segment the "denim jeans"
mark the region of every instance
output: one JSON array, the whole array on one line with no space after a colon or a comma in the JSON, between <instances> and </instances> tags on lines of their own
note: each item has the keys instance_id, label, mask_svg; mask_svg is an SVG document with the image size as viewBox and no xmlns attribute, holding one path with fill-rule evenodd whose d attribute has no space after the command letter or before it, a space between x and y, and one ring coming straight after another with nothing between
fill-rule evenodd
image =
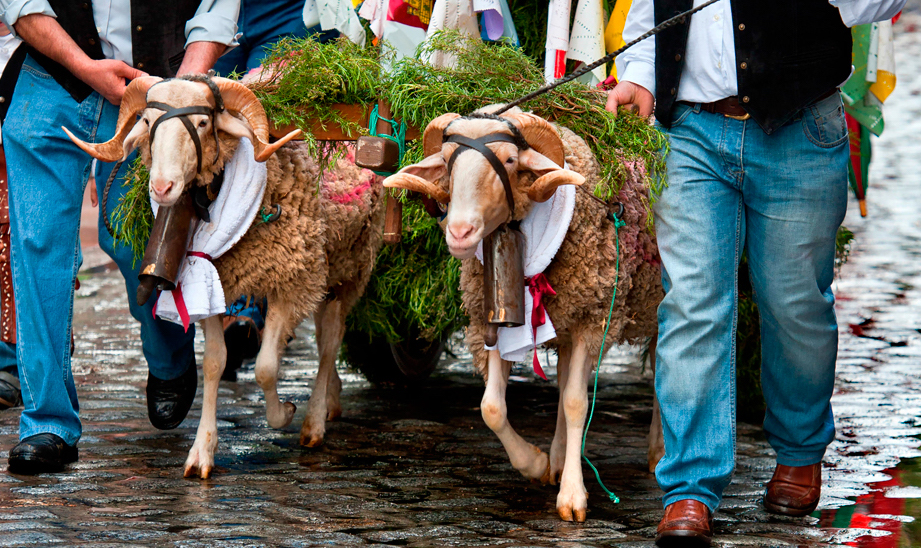
<instances>
[{"instance_id":1,"label":"denim jeans","mask_svg":"<svg viewBox=\"0 0 921 548\"><path fill-rule=\"evenodd\" d=\"M666 505L685 499L695 499L716 510L735 464L737 273L743 251L747 254L752 283L761 316L762 380L767 409L763 428L780 464L798 466L820 462L835 433L831 404L837 346L837 330L832 289L836 233L846 211L848 138L840 97L836 94L804 109L795 119L769 136L752 119L741 121L679 103L675 108L673 128L664 130L670 145L667 161L668 186L654 206L656 232L663 265L664 299L658 310L659 327L656 385L662 415L666 453L655 471Z\"/></svg>"},{"instance_id":2,"label":"denim jeans","mask_svg":"<svg viewBox=\"0 0 921 548\"><path fill-rule=\"evenodd\" d=\"M77 394L71 370L70 348L73 316L74 281L80 264L79 230L82 201L92 159L74 145L61 130L62 125L87 142L104 142L114 135L118 109L95 92L79 104L31 58L26 58L2 132L8 160L13 274L17 319L17 353L24 406L20 421L20 439L43 432L54 433L73 445L81 435ZM152 317L153 298L143 307L136 306L137 269L132 267L132 253L128 247L114 244L102 223L100 211L99 244L114 260L124 276L131 314L140 322L142 345L151 373L162 379L175 379L184 373L192 360L194 330L184 333L182 327ZM120 175L112 185L106 215L110 215L127 188ZM100 162L95 175L100 193L114 165Z\"/></svg>"}]
</instances>

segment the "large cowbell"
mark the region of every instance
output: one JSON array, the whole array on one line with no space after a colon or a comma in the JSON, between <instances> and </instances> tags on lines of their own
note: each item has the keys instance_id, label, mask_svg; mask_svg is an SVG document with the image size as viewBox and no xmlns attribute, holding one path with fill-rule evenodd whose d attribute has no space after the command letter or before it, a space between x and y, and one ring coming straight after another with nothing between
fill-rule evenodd
<instances>
[{"instance_id":1,"label":"large cowbell","mask_svg":"<svg viewBox=\"0 0 921 548\"><path fill-rule=\"evenodd\" d=\"M156 289L165 290L175 289L180 267L185 258L194 211L192 199L189 192L184 192L173 206L160 207L154 222L149 242L146 248L138 278L140 282L137 293L137 305L144 305Z\"/></svg>"},{"instance_id":2,"label":"large cowbell","mask_svg":"<svg viewBox=\"0 0 921 548\"><path fill-rule=\"evenodd\" d=\"M493 347L497 341L498 327L517 327L525 324L524 295L524 267L523 263L524 237L520 230L511 227L507 224L503 224L483 240L484 292L484 310L487 322L486 344Z\"/></svg>"}]
</instances>

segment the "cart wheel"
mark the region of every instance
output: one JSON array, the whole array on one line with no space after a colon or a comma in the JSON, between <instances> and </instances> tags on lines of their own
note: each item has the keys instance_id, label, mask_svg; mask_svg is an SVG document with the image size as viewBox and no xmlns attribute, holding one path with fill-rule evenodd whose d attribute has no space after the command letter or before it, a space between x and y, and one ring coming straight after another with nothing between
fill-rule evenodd
<instances>
[{"instance_id":1,"label":"cart wheel","mask_svg":"<svg viewBox=\"0 0 921 548\"><path fill-rule=\"evenodd\" d=\"M369 341L366 334L347 331L345 335L343 356L345 361L357 369L373 384L390 385L406 385L418 383L428 378L435 369L444 349L446 337L433 341L422 339L407 340L394 344L389 344L384 337L374 337Z\"/></svg>"}]
</instances>

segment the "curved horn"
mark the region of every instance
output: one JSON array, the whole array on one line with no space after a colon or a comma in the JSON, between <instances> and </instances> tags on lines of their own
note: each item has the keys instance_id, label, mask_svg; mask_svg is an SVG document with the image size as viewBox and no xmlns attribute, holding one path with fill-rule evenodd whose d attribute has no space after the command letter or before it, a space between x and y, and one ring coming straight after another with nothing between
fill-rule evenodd
<instances>
[{"instance_id":1,"label":"curved horn","mask_svg":"<svg viewBox=\"0 0 921 548\"><path fill-rule=\"evenodd\" d=\"M123 148L124 141L135 123L137 114L146 108L146 95L150 87L163 79L158 77L146 76L136 78L129 83L122 97L116 127L115 135L107 142L96 144L87 143L74 136L67 128L61 127L71 140L81 149L98 160L106 162L112 162L123 159L125 155Z\"/></svg>"},{"instance_id":2,"label":"curved horn","mask_svg":"<svg viewBox=\"0 0 921 548\"><path fill-rule=\"evenodd\" d=\"M530 146L562 168L565 162L565 155L562 141L556 129L546 120L530 113L520 112L510 112L502 115L515 123Z\"/></svg>"},{"instance_id":3,"label":"curved horn","mask_svg":"<svg viewBox=\"0 0 921 548\"><path fill-rule=\"evenodd\" d=\"M433 154L441 151L444 131L448 124L461 116L455 113L447 113L436 118L429 123L426 127L423 136L423 156L428 157Z\"/></svg>"},{"instance_id":4,"label":"curved horn","mask_svg":"<svg viewBox=\"0 0 921 548\"><path fill-rule=\"evenodd\" d=\"M254 133L255 160L260 162L264 162L283 145L300 134L301 130L295 130L273 143L269 143L269 123L265 112L259 100L251 90L238 82L224 78L213 78L222 96L225 107L228 111L238 113L246 119Z\"/></svg>"}]
</instances>

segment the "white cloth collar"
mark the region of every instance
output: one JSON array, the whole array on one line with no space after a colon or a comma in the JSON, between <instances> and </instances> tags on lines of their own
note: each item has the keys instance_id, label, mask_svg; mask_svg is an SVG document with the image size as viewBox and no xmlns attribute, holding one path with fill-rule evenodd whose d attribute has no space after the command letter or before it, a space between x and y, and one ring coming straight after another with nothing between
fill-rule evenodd
<instances>
[{"instance_id":1,"label":"white cloth collar","mask_svg":"<svg viewBox=\"0 0 921 548\"><path fill-rule=\"evenodd\" d=\"M563 185L557 189L552 198L546 202L534 204L528 215L521 223L521 230L525 237L524 266L524 276L529 278L541 273L549 266L562 244L568 231L574 212L576 200L576 187L572 185ZM523 286L525 306L525 324L518 327L498 329L498 341L496 347L486 347L489 351L498 347L502 359L515 362L524 361L528 353L535 347L556 337L556 332L548 315L545 323L536 329L536 342L531 322L533 300L529 291ZM482 264L483 258L482 241L476 250L476 257Z\"/></svg>"},{"instance_id":2,"label":"white cloth collar","mask_svg":"<svg viewBox=\"0 0 921 548\"><path fill-rule=\"evenodd\" d=\"M228 251L246 234L260 208L266 187L267 175L265 163L255 161L253 145L248 139L242 138L233 156L225 166L225 179L221 190L209 209L211 222L199 221L194 228L187 248L189 252L199 252L216 259ZM162 292L158 299L155 312L158 317L188 327L189 323L222 313L226 310L225 297L218 273L211 261L203 257L187 256L180 268L176 290ZM153 203L153 208L156 215L157 204Z\"/></svg>"}]
</instances>

